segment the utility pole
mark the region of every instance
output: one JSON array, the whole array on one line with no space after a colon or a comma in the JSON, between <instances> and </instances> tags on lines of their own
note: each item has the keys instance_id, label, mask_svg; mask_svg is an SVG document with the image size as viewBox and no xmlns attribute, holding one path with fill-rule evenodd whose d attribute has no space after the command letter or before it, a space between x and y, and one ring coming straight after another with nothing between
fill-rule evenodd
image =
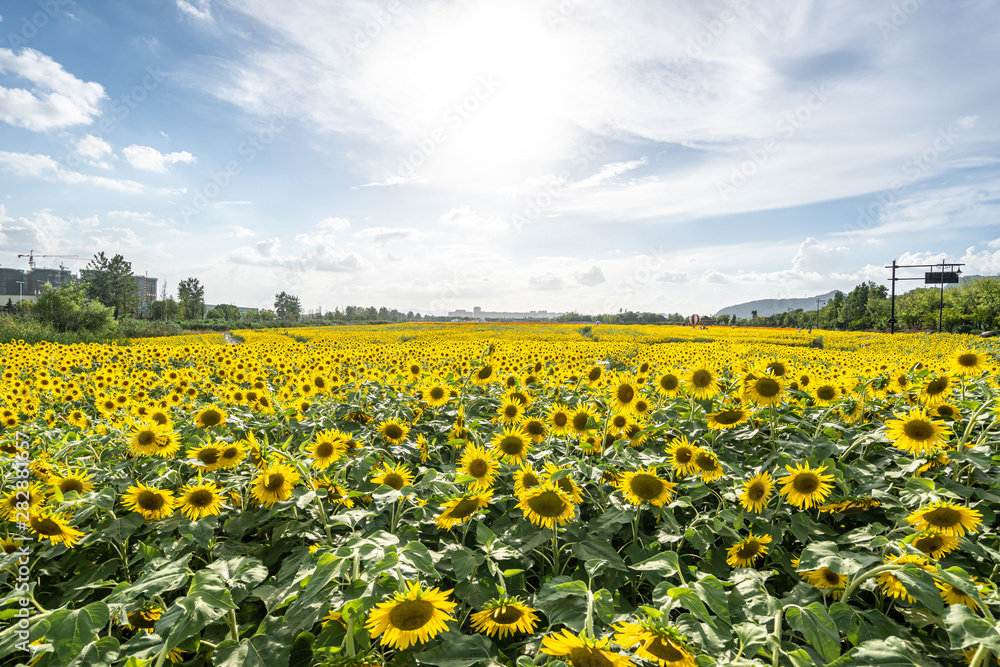
<instances>
[{"instance_id":1,"label":"utility pole","mask_svg":"<svg viewBox=\"0 0 1000 667\"><path fill-rule=\"evenodd\" d=\"M891 334L895 332L895 285L898 280L924 280L925 284L941 284L939 312L939 333L943 332L943 292L945 283L956 284L960 282L958 274L962 271L955 268L965 265L961 263L949 263L942 260L941 264L925 265L898 265L894 259L892 264L883 268L892 268L891 279L891 316L889 320ZM916 277L896 277L897 268L920 268L941 269L937 272L925 272L924 278ZM950 271L945 271L945 267L949 267Z\"/></svg>"},{"instance_id":2,"label":"utility pole","mask_svg":"<svg viewBox=\"0 0 1000 667\"><path fill-rule=\"evenodd\" d=\"M891 313L889 321L890 327L890 334L894 334L896 321L895 314L895 295L896 273L897 264L895 259L894 259L891 266L892 270L891 281Z\"/></svg>"}]
</instances>

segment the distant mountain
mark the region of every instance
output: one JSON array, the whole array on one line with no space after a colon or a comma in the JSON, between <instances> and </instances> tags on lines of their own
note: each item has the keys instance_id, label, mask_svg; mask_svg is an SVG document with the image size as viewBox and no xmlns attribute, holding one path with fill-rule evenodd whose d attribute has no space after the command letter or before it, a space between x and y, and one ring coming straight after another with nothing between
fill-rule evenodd
<instances>
[{"instance_id":1,"label":"distant mountain","mask_svg":"<svg viewBox=\"0 0 1000 667\"><path fill-rule=\"evenodd\" d=\"M770 299L764 299L752 301L723 308L716 313L715 317L735 315L739 318L748 318L752 317L752 311L756 310L758 316L762 317L797 309L802 309L806 311L815 310L817 306L817 300L827 302L833 299L840 290L834 290L828 293L806 298Z\"/></svg>"}]
</instances>

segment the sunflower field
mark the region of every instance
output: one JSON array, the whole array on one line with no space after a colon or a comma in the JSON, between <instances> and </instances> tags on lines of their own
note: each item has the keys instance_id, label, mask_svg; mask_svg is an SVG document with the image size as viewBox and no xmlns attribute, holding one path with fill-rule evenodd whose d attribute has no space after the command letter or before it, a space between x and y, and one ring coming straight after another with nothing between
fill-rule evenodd
<instances>
[{"instance_id":1,"label":"sunflower field","mask_svg":"<svg viewBox=\"0 0 1000 667\"><path fill-rule=\"evenodd\" d=\"M752 329L535 324L423 324L234 332L243 344L228 344L221 334L132 341L131 345L0 344L0 665L156 667L171 665L259 666L596 667L726 665L996 665L999 653L1000 491L1000 347L993 340L954 335L903 335Z\"/></svg>"}]
</instances>

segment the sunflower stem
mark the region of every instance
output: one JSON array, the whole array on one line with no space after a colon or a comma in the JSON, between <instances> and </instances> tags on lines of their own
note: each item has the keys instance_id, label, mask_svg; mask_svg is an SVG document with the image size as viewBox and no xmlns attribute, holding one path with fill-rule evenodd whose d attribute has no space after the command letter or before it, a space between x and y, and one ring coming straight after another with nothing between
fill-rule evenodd
<instances>
[{"instance_id":1,"label":"sunflower stem","mask_svg":"<svg viewBox=\"0 0 1000 667\"><path fill-rule=\"evenodd\" d=\"M904 564L888 564L876 567L862 574L856 576L854 580L847 586L840 601L845 604L851 595L858 587L862 583L866 580L873 578L887 572L904 569Z\"/></svg>"},{"instance_id":2,"label":"sunflower stem","mask_svg":"<svg viewBox=\"0 0 1000 667\"><path fill-rule=\"evenodd\" d=\"M347 631L345 637L345 649L347 652L348 657L353 658L356 654L354 639L354 617L352 613L348 619L347 626Z\"/></svg>"},{"instance_id":3,"label":"sunflower stem","mask_svg":"<svg viewBox=\"0 0 1000 667\"><path fill-rule=\"evenodd\" d=\"M552 532L552 541L553 563L553 568L555 576L559 576L560 572L559 551L557 529L553 525Z\"/></svg>"},{"instance_id":4,"label":"sunflower stem","mask_svg":"<svg viewBox=\"0 0 1000 667\"><path fill-rule=\"evenodd\" d=\"M227 614L227 620L232 640L238 643L239 641L239 634L235 611L234 609L230 609Z\"/></svg>"}]
</instances>

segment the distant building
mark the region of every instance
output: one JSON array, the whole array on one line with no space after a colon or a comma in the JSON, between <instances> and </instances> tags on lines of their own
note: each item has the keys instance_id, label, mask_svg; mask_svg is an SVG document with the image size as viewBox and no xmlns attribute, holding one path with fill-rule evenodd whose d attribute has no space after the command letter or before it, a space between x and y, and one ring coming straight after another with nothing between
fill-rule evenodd
<instances>
[{"instance_id":1,"label":"distant building","mask_svg":"<svg viewBox=\"0 0 1000 667\"><path fill-rule=\"evenodd\" d=\"M11 268L0 268L0 300L5 304L11 298L15 304L21 296L26 300L33 300L34 296L40 293L44 284L49 283L56 289L65 282L76 280L70 270L39 268L29 271Z\"/></svg>"},{"instance_id":2,"label":"distant building","mask_svg":"<svg viewBox=\"0 0 1000 667\"><path fill-rule=\"evenodd\" d=\"M157 297L157 278L151 278L147 276L134 275L137 286L137 294L139 301L139 312L142 317L149 317L152 303Z\"/></svg>"},{"instance_id":3,"label":"distant building","mask_svg":"<svg viewBox=\"0 0 1000 667\"><path fill-rule=\"evenodd\" d=\"M482 320L543 320L554 319L564 314L551 312L544 310L520 312L484 311L480 307L476 306L472 312L465 310L458 310L447 313L449 318L464 318Z\"/></svg>"}]
</instances>

